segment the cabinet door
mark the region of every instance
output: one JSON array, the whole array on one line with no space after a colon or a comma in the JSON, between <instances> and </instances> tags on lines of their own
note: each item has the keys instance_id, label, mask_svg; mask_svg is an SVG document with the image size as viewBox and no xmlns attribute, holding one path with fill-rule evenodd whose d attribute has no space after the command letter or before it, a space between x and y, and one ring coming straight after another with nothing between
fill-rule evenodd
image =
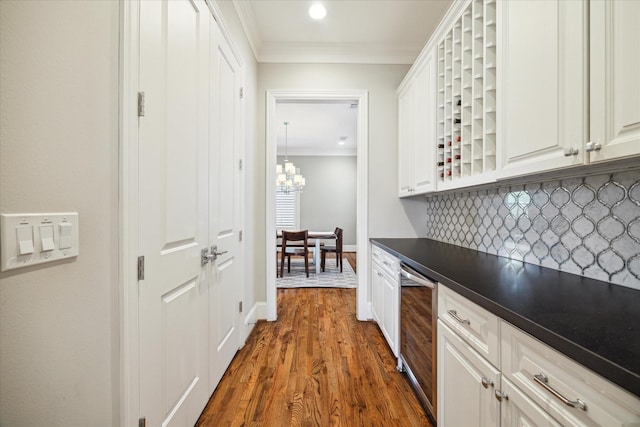
<instances>
[{"instance_id":1,"label":"cabinet door","mask_svg":"<svg viewBox=\"0 0 640 427\"><path fill-rule=\"evenodd\" d=\"M517 426L560 427L561 425L555 419L536 404L504 377L502 379L501 391L506 394L506 398L502 400L501 417L501 422L502 426Z\"/></svg>"},{"instance_id":2,"label":"cabinet door","mask_svg":"<svg viewBox=\"0 0 640 427\"><path fill-rule=\"evenodd\" d=\"M591 73L590 84L590 134L592 145L588 146L591 163L640 154L640 1L611 1L593 0L590 4L590 69Z\"/></svg>"},{"instance_id":3,"label":"cabinet door","mask_svg":"<svg viewBox=\"0 0 640 427\"><path fill-rule=\"evenodd\" d=\"M586 63L587 29L586 24L587 9L585 1L539 0L535 1L506 1L498 3L502 13L502 101L502 132L501 137L502 155L502 177L514 176L584 164L584 143L586 139L586 89L588 68Z\"/></svg>"},{"instance_id":4,"label":"cabinet door","mask_svg":"<svg viewBox=\"0 0 640 427\"><path fill-rule=\"evenodd\" d=\"M413 164L412 157L413 125L413 99L414 93L411 82L399 93L398 100L398 157L399 197L408 196L412 195L413 183Z\"/></svg>"},{"instance_id":5,"label":"cabinet door","mask_svg":"<svg viewBox=\"0 0 640 427\"><path fill-rule=\"evenodd\" d=\"M371 277L372 305L372 312L374 320L382 327L381 325L383 317L382 318L383 311L381 308L381 304L382 300L381 296L382 286L382 274L381 269L377 262L372 262Z\"/></svg>"},{"instance_id":6,"label":"cabinet door","mask_svg":"<svg viewBox=\"0 0 640 427\"><path fill-rule=\"evenodd\" d=\"M410 159L413 163L413 180L414 190L411 194L423 194L435 190L435 163L436 123L437 119L436 114L436 72L435 49L427 55L425 61L416 73L413 86L414 94L414 110L413 117L414 125L413 154Z\"/></svg>"},{"instance_id":7,"label":"cabinet door","mask_svg":"<svg viewBox=\"0 0 640 427\"><path fill-rule=\"evenodd\" d=\"M444 427L461 427L476 426L480 427L499 426L500 403L494 396L495 389L500 387L500 373L442 322L438 320L438 375L437 384L438 390L438 425Z\"/></svg>"},{"instance_id":8,"label":"cabinet door","mask_svg":"<svg viewBox=\"0 0 640 427\"><path fill-rule=\"evenodd\" d=\"M398 329L399 323L398 290L398 282L399 278L389 276L388 274L384 274L382 278L383 280L382 289L383 287L382 302L384 309L383 332L384 332L391 349L395 356L398 356L398 341L399 333Z\"/></svg>"}]
</instances>

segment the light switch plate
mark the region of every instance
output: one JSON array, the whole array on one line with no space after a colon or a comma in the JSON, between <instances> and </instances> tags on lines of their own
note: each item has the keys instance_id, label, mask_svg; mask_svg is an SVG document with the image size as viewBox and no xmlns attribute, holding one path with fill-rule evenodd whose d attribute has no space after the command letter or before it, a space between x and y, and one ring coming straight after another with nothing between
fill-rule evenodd
<instances>
[{"instance_id":1,"label":"light switch plate","mask_svg":"<svg viewBox=\"0 0 640 427\"><path fill-rule=\"evenodd\" d=\"M0 214L0 262L1 271L5 271L59 260L79 256L79 224L77 211L67 213L40 213L18 214ZM18 230L24 227L31 227L33 235L33 253L19 255ZM60 232L62 227L66 231L62 247Z\"/></svg>"}]
</instances>

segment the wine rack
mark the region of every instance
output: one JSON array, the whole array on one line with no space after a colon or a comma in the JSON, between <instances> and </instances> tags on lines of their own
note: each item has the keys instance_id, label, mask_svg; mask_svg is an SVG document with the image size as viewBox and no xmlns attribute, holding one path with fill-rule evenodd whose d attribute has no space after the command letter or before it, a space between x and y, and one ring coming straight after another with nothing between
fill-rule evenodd
<instances>
[{"instance_id":1,"label":"wine rack","mask_svg":"<svg viewBox=\"0 0 640 427\"><path fill-rule=\"evenodd\" d=\"M438 80L437 99L438 111L437 150L437 175L440 188L457 186L463 180L468 180L470 184L475 180L493 180L491 172L496 172L496 0L472 0L437 46L438 58Z\"/></svg>"}]
</instances>

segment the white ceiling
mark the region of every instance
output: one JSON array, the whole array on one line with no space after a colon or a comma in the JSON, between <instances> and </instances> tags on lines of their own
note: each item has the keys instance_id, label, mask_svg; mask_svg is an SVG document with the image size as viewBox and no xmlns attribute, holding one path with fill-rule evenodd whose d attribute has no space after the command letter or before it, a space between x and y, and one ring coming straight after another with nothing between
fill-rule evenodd
<instances>
[{"instance_id":1,"label":"white ceiling","mask_svg":"<svg viewBox=\"0 0 640 427\"><path fill-rule=\"evenodd\" d=\"M233 0L241 21L258 62L311 63L351 63L412 64L453 0L258 0ZM313 3L322 3L328 11L324 20L316 21L310 18L308 10Z\"/></svg>"},{"instance_id":2,"label":"white ceiling","mask_svg":"<svg viewBox=\"0 0 640 427\"><path fill-rule=\"evenodd\" d=\"M258 62L303 63L358 63L381 64L412 64L435 29L441 18L451 4L453 0L232 0ZM289 121L288 136L288 155L356 155L356 145L357 109L352 109L350 103L331 103L307 102L303 103L278 103L277 114L278 154L284 155L284 121ZM316 3L322 3L328 11L326 17L319 21L312 20L308 13L309 7ZM338 139L347 136L344 146L338 146Z\"/></svg>"},{"instance_id":3,"label":"white ceiling","mask_svg":"<svg viewBox=\"0 0 640 427\"><path fill-rule=\"evenodd\" d=\"M285 155L285 121L289 121L287 143L289 156L302 155L356 155L357 117L357 105L350 102L302 102L281 102L276 105L277 147L277 152L279 156ZM346 137L344 146L337 144L341 137Z\"/></svg>"}]
</instances>

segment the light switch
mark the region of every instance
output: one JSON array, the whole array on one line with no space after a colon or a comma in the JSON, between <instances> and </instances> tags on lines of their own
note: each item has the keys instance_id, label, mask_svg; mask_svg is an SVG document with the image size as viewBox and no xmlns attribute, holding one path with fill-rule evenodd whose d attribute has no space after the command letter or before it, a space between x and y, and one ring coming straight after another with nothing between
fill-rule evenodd
<instances>
[{"instance_id":1,"label":"light switch","mask_svg":"<svg viewBox=\"0 0 640 427\"><path fill-rule=\"evenodd\" d=\"M33 226L29 225L21 225L16 227L17 240L18 244L18 255L25 255L30 254L34 252L33 235Z\"/></svg>"},{"instance_id":2,"label":"light switch","mask_svg":"<svg viewBox=\"0 0 640 427\"><path fill-rule=\"evenodd\" d=\"M66 249L71 248L72 244L72 224L68 222L62 222L59 224L60 238L59 245L59 249Z\"/></svg>"},{"instance_id":3,"label":"light switch","mask_svg":"<svg viewBox=\"0 0 640 427\"><path fill-rule=\"evenodd\" d=\"M53 224L44 224L39 227L41 241L41 245L42 251L51 251L55 249L53 231Z\"/></svg>"},{"instance_id":4,"label":"light switch","mask_svg":"<svg viewBox=\"0 0 640 427\"><path fill-rule=\"evenodd\" d=\"M0 213L0 271L5 271L33 266L39 264L49 263L64 259L68 260L79 256L79 220L77 212L48 212L44 213L14 213L10 214Z\"/></svg>"}]
</instances>

